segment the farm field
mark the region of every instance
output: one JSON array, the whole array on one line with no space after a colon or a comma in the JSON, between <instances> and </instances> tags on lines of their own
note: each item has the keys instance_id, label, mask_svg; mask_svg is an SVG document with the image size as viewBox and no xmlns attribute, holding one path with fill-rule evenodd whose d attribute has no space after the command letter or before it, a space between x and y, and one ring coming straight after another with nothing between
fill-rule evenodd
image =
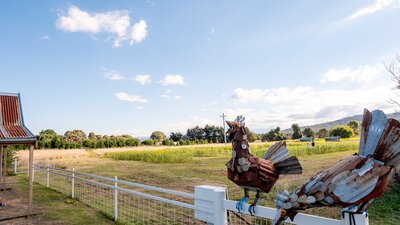
<instances>
[{"instance_id":1,"label":"farm field","mask_svg":"<svg viewBox=\"0 0 400 225\"><path fill-rule=\"evenodd\" d=\"M225 163L230 159L231 145L202 145L200 146L168 147L160 147L114 150L39 150L35 151L35 163L51 164L60 167L111 177L116 176L120 179L182 191L193 192L194 186L208 184L228 187L230 199L240 199L243 194L241 189L229 181L226 177L226 170ZM291 190L305 182L314 174L323 169L328 167L343 158L357 152L358 144L357 140L352 139L338 143L328 143L316 142L316 148L312 148L304 143L296 142L288 142L288 148L291 153L298 156L303 166L304 174L293 176L281 176L271 193L264 195L264 200L259 204L274 207L274 197L277 190L286 189ZM396 221L400 220L400 216L396 216L400 206L400 196L399 191L393 190L388 192L384 198L376 202L370 209L370 216L371 224L397 224ZM339 218L339 211L335 208L326 208L322 209L310 209L308 213L335 218ZM254 155L261 156L272 143L263 144L257 143L250 146ZM26 162L27 152L23 151L18 153L22 163ZM118 156L128 160L118 160Z\"/></svg>"}]
</instances>

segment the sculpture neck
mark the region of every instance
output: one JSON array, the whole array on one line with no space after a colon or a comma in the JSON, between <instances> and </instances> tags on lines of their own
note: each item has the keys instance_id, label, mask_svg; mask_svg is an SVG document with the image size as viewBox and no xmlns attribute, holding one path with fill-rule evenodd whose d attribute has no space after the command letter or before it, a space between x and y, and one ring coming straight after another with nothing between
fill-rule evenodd
<instances>
[{"instance_id":1,"label":"sculpture neck","mask_svg":"<svg viewBox=\"0 0 400 225\"><path fill-rule=\"evenodd\" d=\"M249 144L247 140L248 139L243 139L245 140L233 140L232 143L232 149L235 151L242 151L247 150L248 152L249 148Z\"/></svg>"}]
</instances>

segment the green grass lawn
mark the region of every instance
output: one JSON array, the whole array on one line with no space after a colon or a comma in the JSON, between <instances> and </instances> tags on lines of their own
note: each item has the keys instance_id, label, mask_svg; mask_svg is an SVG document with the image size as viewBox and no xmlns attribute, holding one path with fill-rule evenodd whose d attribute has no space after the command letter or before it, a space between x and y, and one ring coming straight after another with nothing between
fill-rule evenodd
<instances>
[{"instance_id":1,"label":"green grass lawn","mask_svg":"<svg viewBox=\"0 0 400 225\"><path fill-rule=\"evenodd\" d=\"M34 199L35 208L39 213L38 215L33 217L34 224L56 224L75 225L92 224L101 225L114 224L114 222L95 210L77 201L71 199L65 195L37 184L34 184ZM14 187L19 193L27 193L28 189L27 181L25 175L21 175L16 177L17 181Z\"/></svg>"}]
</instances>

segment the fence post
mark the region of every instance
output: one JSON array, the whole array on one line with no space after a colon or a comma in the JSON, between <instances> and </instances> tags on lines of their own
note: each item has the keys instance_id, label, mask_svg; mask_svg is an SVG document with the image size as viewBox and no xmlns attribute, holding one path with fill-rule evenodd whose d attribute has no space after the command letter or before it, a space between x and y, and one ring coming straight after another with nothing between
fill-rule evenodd
<instances>
[{"instance_id":1,"label":"fence post","mask_svg":"<svg viewBox=\"0 0 400 225\"><path fill-rule=\"evenodd\" d=\"M72 169L73 173L72 171L71 186L71 197L74 198L75 198L75 175L74 171L75 171L73 167Z\"/></svg>"},{"instance_id":2,"label":"fence post","mask_svg":"<svg viewBox=\"0 0 400 225\"><path fill-rule=\"evenodd\" d=\"M50 170L49 166L50 168L49 164L47 164L47 168L46 181L46 187L49 188L49 184L50 174Z\"/></svg>"},{"instance_id":3,"label":"fence post","mask_svg":"<svg viewBox=\"0 0 400 225\"><path fill-rule=\"evenodd\" d=\"M17 165L18 161L17 158L14 158L14 174L17 174Z\"/></svg>"},{"instance_id":4,"label":"fence post","mask_svg":"<svg viewBox=\"0 0 400 225\"><path fill-rule=\"evenodd\" d=\"M36 166L35 162L33 162L32 175L32 182L34 182L34 181L35 175L34 177L35 172L35 168Z\"/></svg>"},{"instance_id":5,"label":"fence post","mask_svg":"<svg viewBox=\"0 0 400 225\"><path fill-rule=\"evenodd\" d=\"M226 199L226 189L222 187L211 186L207 185L200 186L195 186L195 206L198 208L203 208L213 212L213 214L199 210L195 209L195 218L199 220L204 221L210 224L217 225L227 225L227 215L226 211L224 207L224 202Z\"/></svg>"},{"instance_id":6,"label":"fence post","mask_svg":"<svg viewBox=\"0 0 400 225\"><path fill-rule=\"evenodd\" d=\"M118 190L116 189L114 189L114 220L117 221L118 217ZM118 183L117 182L118 178L117 176L113 177L115 178L114 186L117 187L118 187Z\"/></svg>"},{"instance_id":7,"label":"fence post","mask_svg":"<svg viewBox=\"0 0 400 225\"><path fill-rule=\"evenodd\" d=\"M358 225L369 225L369 223L368 214L364 212L365 213L357 214L351 214L347 212L344 212L342 215L342 224L345 225L357 224Z\"/></svg>"}]
</instances>

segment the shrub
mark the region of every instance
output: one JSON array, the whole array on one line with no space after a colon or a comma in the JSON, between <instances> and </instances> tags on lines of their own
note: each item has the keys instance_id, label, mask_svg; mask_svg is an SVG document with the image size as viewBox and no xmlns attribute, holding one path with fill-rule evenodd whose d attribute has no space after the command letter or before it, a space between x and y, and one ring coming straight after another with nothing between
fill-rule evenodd
<instances>
[{"instance_id":1,"label":"shrub","mask_svg":"<svg viewBox=\"0 0 400 225\"><path fill-rule=\"evenodd\" d=\"M338 136L342 138L349 138L353 136L354 136L354 132L352 128L348 126L337 126L330 131L330 135L333 136Z\"/></svg>"},{"instance_id":2,"label":"shrub","mask_svg":"<svg viewBox=\"0 0 400 225\"><path fill-rule=\"evenodd\" d=\"M149 139L142 142L143 145L151 146L154 146L155 145L155 141L153 139Z\"/></svg>"}]
</instances>

